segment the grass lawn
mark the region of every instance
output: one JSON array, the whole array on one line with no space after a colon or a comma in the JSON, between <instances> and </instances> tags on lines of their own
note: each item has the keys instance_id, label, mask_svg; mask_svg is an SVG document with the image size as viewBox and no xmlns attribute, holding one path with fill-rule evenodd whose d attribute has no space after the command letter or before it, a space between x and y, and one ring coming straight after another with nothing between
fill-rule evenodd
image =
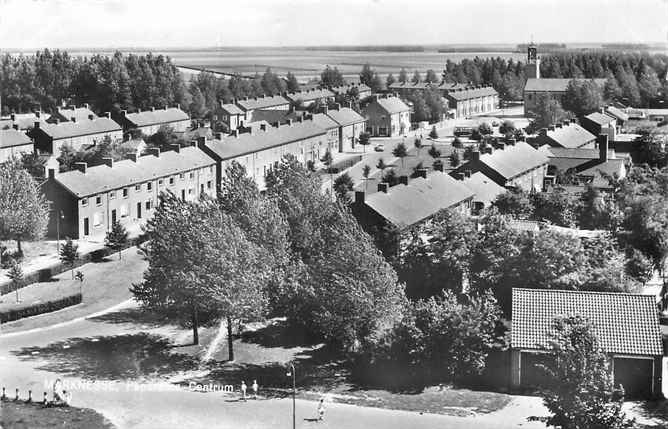
<instances>
[{"instance_id":1,"label":"grass lawn","mask_svg":"<svg viewBox=\"0 0 668 429\"><path fill-rule=\"evenodd\" d=\"M4 402L0 403L0 427L16 429L46 429L56 428L79 429L97 428L102 429L109 429L114 427L111 423L106 420L102 415L93 410L70 407L62 407L46 408L39 404L27 404L20 401L18 402Z\"/></svg>"},{"instance_id":2,"label":"grass lawn","mask_svg":"<svg viewBox=\"0 0 668 429\"><path fill-rule=\"evenodd\" d=\"M52 255L56 254L57 245L55 240L42 240L38 241L23 241L21 244L22 250L24 254L24 262L32 260L38 257ZM0 241L0 246L5 246L8 250L10 252L16 251L16 241L12 240Z\"/></svg>"},{"instance_id":3,"label":"grass lawn","mask_svg":"<svg viewBox=\"0 0 668 429\"><path fill-rule=\"evenodd\" d=\"M31 306L37 304L62 298L79 293L80 281L68 279L64 279L59 281L38 283L33 284L18 290L19 302L16 299L16 292L11 292L7 294L0 296L0 311L14 310Z\"/></svg>"},{"instance_id":4,"label":"grass lawn","mask_svg":"<svg viewBox=\"0 0 668 429\"><path fill-rule=\"evenodd\" d=\"M47 326L80 317L100 311L132 298L129 288L133 283L141 281L142 275L148 264L138 252L136 248L132 247L123 251L123 257L120 261L115 253L101 262L86 264L76 269L84 273L83 292L83 303L54 312L10 322L2 325L2 332L10 332ZM44 301L50 297L79 292L79 282L71 280L71 272L67 271L54 277L51 282L36 283L19 290L19 296L23 305L30 301L40 300ZM10 293L2 296L0 306L9 305L15 305L15 293Z\"/></svg>"}]
</instances>

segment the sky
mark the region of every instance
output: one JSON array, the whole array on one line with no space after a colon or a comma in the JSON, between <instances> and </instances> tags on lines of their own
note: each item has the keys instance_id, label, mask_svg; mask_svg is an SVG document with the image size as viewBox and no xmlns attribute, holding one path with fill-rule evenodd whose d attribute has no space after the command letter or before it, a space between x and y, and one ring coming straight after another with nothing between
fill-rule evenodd
<instances>
[{"instance_id":1,"label":"sky","mask_svg":"<svg viewBox=\"0 0 668 429\"><path fill-rule=\"evenodd\" d=\"M363 0L48 0L0 0L0 49L57 48L255 46L456 44L524 43L532 37L537 43L560 42L668 42L668 0Z\"/></svg>"}]
</instances>

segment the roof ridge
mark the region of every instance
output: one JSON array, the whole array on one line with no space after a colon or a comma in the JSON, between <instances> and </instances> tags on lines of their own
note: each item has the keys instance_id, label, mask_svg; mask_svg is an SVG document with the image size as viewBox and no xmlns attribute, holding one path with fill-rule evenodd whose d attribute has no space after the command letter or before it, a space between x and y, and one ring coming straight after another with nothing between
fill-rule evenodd
<instances>
[{"instance_id":1,"label":"roof ridge","mask_svg":"<svg viewBox=\"0 0 668 429\"><path fill-rule=\"evenodd\" d=\"M527 288L515 288L515 287L511 290L528 291L544 292L567 293L592 294L606 295L623 296L637 296L646 297L654 299L653 296L640 293L624 292L600 291L573 290L559 289L549 289Z\"/></svg>"}]
</instances>

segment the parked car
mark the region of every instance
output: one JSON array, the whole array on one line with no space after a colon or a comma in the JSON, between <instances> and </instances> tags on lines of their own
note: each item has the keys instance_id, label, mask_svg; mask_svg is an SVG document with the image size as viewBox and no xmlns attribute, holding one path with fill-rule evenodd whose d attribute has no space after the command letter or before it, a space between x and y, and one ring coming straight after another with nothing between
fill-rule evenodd
<instances>
[{"instance_id":1,"label":"parked car","mask_svg":"<svg viewBox=\"0 0 668 429\"><path fill-rule=\"evenodd\" d=\"M383 152L385 148L384 149L384 144L378 144L374 147L374 151L379 152Z\"/></svg>"}]
</instances>

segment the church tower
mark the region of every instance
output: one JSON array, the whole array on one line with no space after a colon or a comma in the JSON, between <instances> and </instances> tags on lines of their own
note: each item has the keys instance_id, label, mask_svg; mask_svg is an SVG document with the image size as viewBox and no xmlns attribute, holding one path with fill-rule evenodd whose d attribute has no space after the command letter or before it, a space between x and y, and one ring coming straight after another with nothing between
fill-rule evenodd
<instances>
[{"instance_id":1,"label":"church tower","mask_svg":"<svg viewBox=\"0 0 668 429\"><path fill-rule=\"evenodd\" d=\"M537 53L537 47L532 41L527 48L527 60L525 68L525 74L528 79L531 78L540 79L540 59Z\"/></svg>"}]
</instances>

